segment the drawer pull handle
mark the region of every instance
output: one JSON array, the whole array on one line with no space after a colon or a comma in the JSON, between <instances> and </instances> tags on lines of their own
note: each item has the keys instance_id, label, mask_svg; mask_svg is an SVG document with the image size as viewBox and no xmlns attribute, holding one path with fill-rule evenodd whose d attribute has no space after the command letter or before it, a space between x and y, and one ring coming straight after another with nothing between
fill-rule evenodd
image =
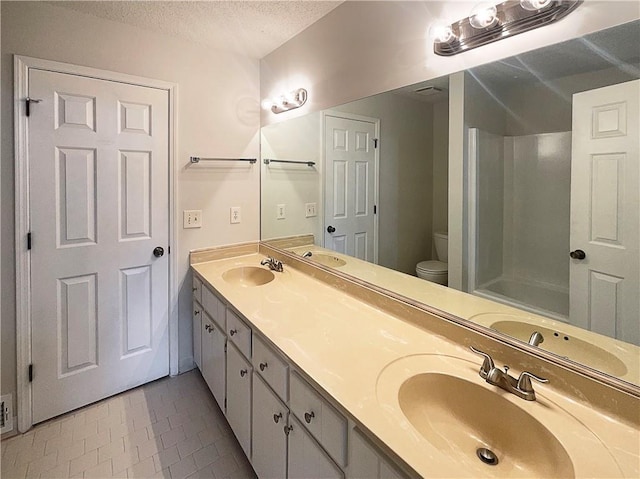
<instances>
[{"instance_id":1,"label":"drawer pull handle","mask_svg":"<svg viewBox=\"0 0 640 479\"><path fill-rule=\"evenodd\" d=\"M209 332L210 334L214 329L211 325L207 324L205 324L205 330Z\"/></svg>"},{"instance_id":2,"label":"drawer pull handle","mask_svg":"<svg viewBox=\"0 0 640 479\"><path fill-rule=\"evenodd\" d=\"M268 366L267 362L263 362L265 363L260 363L259 366L260 370L263 371L268 367Z\"/></svg>"},{"instance_id":3,"label":"drawer pull handle","mask_svg":"<svg viewBox=\"0 0 640 479\"><path fill-rule=\"evenodd\" d=\"M230 335L233 336L236 334L237 334L237 330L235 329L233 329L229 331Z\"/></svg>"},{"instance_id":4,"label":"drawer pull handle","mask_svg":"<svg viewBox=\"0 0 640 479\"><path fill-rule=\"evenodd\" d=\"M247 369L242 369L244 370L240 370L240 376L243 377L248 373Z\"/></svg>"},{"instance_id":5,"label":"drawer pull handle","mask_svg":"<svg viewBox=\"0 0 640 479\"><path fill-rule=\"evenodd\" d=\"M306 423L310 424L313 417L314 419L315 415L313 411L309 412L311 413L306 413L304 414L304 418L306 422Z\"/></svg>"},{"instance_id":6,"label":"drawer pull handle","mask_svg":"<svg viewBox=\"0 0 640 479\"><path fill-rule=\"evenodd\" d=\"M282 413L278 413L273 415L273 419L276 424L280 422L278 421L283 417Z\"/></svg>"},{"instance_id":7,"label":"drawer pull handle","mask_svg":"<svg viewBox=\"0 0 640 479\"><path fill-rule=\"evenodd\" d=\"M285 425L283 429L284 429L284 433L288 436L293 429L293 426L287 426Z\"/></svg>"},{"instance_id":8,"label":"drawer pull handle","mask_svg":"<svg viewBox=\"0 0 640 479\"><path fill-rule=\"evenodd\" d=\"M192 291L194 292L198 291L198 288L196 287L192 287Z\"/></svg>"},{"instance_id":9,"label":"drawer pull handle","mask_svg":"<svg viewBox=\"0 0 640 479\"><path fill-rule=\"evenodd\" d=\"M199 310L195 310L194 313L194 315L196 315L200 314L200 311Z\"/></svg>"}]
</instances>

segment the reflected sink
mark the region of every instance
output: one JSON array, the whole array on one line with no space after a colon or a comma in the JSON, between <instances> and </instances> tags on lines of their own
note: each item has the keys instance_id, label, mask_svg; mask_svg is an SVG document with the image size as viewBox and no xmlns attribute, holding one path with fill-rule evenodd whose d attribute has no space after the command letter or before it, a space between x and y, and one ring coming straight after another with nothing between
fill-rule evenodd
<instances>
[{"instance_id":1,"label":"reflected sink","mask_svg":"<svg viewBox=\"0 0 640 479\"><path fill-rule=\"evenodd\" d=\"M597 346L575 337L566 334L559 330L555 330L539 325L522 321L502 320L491 323L490 328L528 343L529 338L533 332L537 331L543 335L545 341L537 347L583 364L593 364L604 373L619 377L627 375L627 367L620 359L611 353Z\"/></svg>"},{"instance_id":2,"label":"reflected sink","mask_svg":"<svg viewBox=\"0 0 640 479\"><path fill-rule=\"evenodd\" d=\"M272 271L263 268L250 266L252 267L240 267L228 270L222 274L223 280L231 284L244 287L253 287L263 285L271 281L276 277Z\"/></svg>"},{"instance_id":3,"label":"reflected sink","mask_svg":"<svg viewBox=\"0 0 640 479\"><path fill-rule=\"evenodd\" d=\"M336 256L331 255L322 253L314 253L309 259L317 263L325 266L334 267L340 267L345 265L346 261Z\"/></svg>"},{"instance_id":4,"label":"reflected sink","mask_svg":"<svg viewBox=\"0 0 640 479\"><path fill-rule=\"evenodd\" d=\"M498 461L495 467L525 477L574 477L573 465L566 451L552 433L532 416L500 395L477 384L447 374L425 373L411 377L403 383L398 394L400 407L409 421L424 437L441 451L455 457L461 455L474 456L482 446L494 453ZM485 464L478 456L477 465L479 474L487 474L492 466L485 453Z\"/></svg>"}]
</instances>

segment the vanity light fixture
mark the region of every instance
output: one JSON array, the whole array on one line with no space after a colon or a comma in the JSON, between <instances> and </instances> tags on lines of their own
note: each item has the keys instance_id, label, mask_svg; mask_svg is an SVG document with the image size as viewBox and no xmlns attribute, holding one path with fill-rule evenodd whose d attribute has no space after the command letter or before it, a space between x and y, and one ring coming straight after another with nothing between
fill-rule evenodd
<instances>
[{"instance_id":1,"label":"vanity light fixture","mask_svg":"<svg viewBox=\"0 0 640 479\"><path fill-rule=\"evenodd\" d=\"M498 4L482 3L477 5L471 12L469 17L449 25L434 25L430 30L430 35L434 42L434 51L437 55L450 56L505 38L556 22L567 15L581 4L584 0L509 0Z\"/></svg>"},{"instance_id":2,"label":"vanity light fixture","mask_svg":"<svg viewBox=\"0 0 640 479\"><path fill-rule=\"evenodd\" d=\"M307 90L303 88L298 89L293 91L274 100L266 100L263 104L265 108L269 108L272 112L277 114L301 107L307 102Z\"/></svg>"}]
</instances>

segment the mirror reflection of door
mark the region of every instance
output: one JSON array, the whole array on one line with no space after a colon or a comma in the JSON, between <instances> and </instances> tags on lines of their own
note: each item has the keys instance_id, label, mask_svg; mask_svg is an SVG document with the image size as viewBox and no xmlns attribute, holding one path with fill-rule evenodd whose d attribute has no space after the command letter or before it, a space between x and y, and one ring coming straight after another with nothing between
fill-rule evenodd
<instances>
[{"instance_id":1,"label":"mirror reflection of door","mask_svg":"<svg viewBox=\"0 0 640 479\"><path fill-rule=\"evenodd\" d=\"M570 323L593 331L640 345L639 303L638 294L640 290L639 271L639 207L640 79L580 93L573 95L573 120L571 186L571 240L570 293Z\"/></svg>"},{"instance_id":2,"label":"mirror reflection of door","mask_svg":"<svg viewBox=\"0 0 640 479\"><path fill-rule=\"evenodd\" d=\"M325 138L325 199L324 244L326 248L364 260L377 263L376 198L377 158L377 140L376 135L378 120L372 119L326 115L324 124Z\"/></svg>"}]
</instances>

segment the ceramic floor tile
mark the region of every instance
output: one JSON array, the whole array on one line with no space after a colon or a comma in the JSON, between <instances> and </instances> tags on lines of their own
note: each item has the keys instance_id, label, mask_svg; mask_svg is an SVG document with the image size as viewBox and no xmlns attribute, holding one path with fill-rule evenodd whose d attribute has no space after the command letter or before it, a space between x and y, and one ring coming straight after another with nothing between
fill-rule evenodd
<instances>
[{"instance_id":1,"label":"ceramic floor tile","mask_svg":"<svg viewBox=\"0 0 640 479\"><path fill-rule=\"evenodd\" d=\"M16 479L39 478L45 479L96 478L126 479L130 478L169 479L192 478L255 477L251 468L224 417L198 371L193 371L174 378L165 378L40 424L27 433L2 442L2 478Z\"/></svg>"}]
</instances>

